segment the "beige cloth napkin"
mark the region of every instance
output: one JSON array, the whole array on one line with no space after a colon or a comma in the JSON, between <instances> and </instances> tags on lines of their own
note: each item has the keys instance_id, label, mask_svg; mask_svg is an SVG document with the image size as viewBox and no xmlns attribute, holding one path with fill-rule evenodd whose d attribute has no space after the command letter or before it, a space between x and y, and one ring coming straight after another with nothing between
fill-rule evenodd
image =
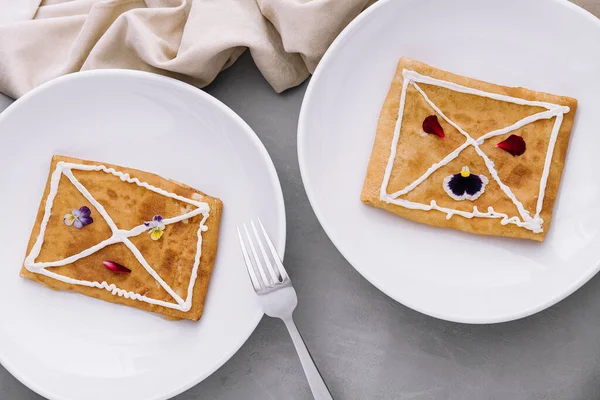
<instances>
[{"instance_id":1,"label":"beige cloth napkin","mask_svg":"<svg viewBox=\"0 0 600 400\"><path fill-rule=\"evenodd\" d=\"M0 0L0 92L16 98L44 82L56 77L81 70L117 68L151 71L181 79L201 87L211 83L219 72L232 64L248 48L261 73L278 93L299 84L313 71L326 49L341 30L373 0L71 0Z\"/></svg>"}]
</instances>

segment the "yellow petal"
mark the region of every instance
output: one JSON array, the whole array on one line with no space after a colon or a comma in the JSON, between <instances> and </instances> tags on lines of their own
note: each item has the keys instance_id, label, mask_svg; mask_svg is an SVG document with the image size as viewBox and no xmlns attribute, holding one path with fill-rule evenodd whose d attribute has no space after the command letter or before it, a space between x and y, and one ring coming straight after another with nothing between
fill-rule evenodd
<instances>
[{"instance_id":1,"label":"yellow petal","mask_svg":"<svg viewBox=\"0 0 600 400\"><path fill-rule=\"evenodd\" d=\"M160 239L162 237L163 233L163 231L161 230L155 229L157 230L152 230L150 234L151 238L151 239L155 241Z\"/></svg>"}]
</instances>

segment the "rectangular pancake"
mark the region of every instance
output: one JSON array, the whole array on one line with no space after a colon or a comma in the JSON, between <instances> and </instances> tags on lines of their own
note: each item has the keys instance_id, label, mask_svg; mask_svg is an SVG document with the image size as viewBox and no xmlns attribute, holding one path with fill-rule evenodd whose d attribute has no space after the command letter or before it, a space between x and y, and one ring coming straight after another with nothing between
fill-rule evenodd
<instances>
[{"instance_id":1,"label":"rectangular pancake","mask_svg":"<svg viewBox=\"0 0 600 400\"><path fill-rule=\"evenodd\" d=\"M223 205L221 201L183 184L140 170L62 156L52 156L48 180L31 234L25 261L21 270L21 276L57 290L69 290L107 301L161 314L169 319L187 319L197 321L201 317L217 250L219 224ZM91 213L86 225L77 228L73 218L81 207L87 207ZM132 272L120 273L105 266L105 262L116 263Z\"/></svg>"},{"instance_id":2,"label":"rectangular pancake","mask_svg":"<svg viewBox=\"0 0 600 400\"><path fill-rule=\"evenodd\" d=\"M380 115L373 147L360 199L366 204L383 209L417 222L440 227L452 228L476 234L492 235L543 241L550 226L577 106L577 99L539 92L519 87L507 87L450 73L407 58L401 58ZM449 196L449 182L454 175L459 182L461 170L468 177L471 173L486 183L472 200ZM497 146L512 136L518 136L526 143L526 151L516 156ZM444 132L445 138L425 132L424 120L434 115ZM465 132L479 148L470 144Z\"/></svg>"}]
</instances>

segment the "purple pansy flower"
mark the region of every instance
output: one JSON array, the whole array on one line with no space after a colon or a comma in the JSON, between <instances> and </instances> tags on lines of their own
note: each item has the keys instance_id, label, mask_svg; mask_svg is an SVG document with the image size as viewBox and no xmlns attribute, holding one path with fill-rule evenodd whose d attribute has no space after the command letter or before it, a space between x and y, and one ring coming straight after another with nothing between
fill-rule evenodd
<instances>
[{"instance_id":1,"label":"purple pansy flower","mask_svg":"<svg viewBox=\"0 0 600 400\"><path fill-rule=\"evenodd\" d=\"M484 193L488 180L486 176L471 173L468 167L464 166L460 173L454 174L446 177L443 181L443 187L447 194L453 199L458 201L467 200L473 201L479 198Z\"/></svg>"},{"instance_id":2,"label":"purple pansy flower","mask_svg":"<svg viewBox=\"0 0 600 400\"><path fill-rule=\"evenodd\" d=\"M152 240L159 240L163 234L166 226L162 221L164 219L159 215L155 215L152 221L144 222L145 226L150 228L148 233L149 233Z\"/></svg>"},{"instance_id":3,"label":"purple pansy flower","mask_svg":"<svg viewBox=\"0 0 600 400\"><path fill-rule=\"evenodd\" d=\"M90 208L86 206L83 206L78 209L73 209L71 214L66 214L64 217L64 221L65 225L69 226L73 225L75 228L79 229L94 222L91 216L91 212Z\"/></svg>"}]
</instances>

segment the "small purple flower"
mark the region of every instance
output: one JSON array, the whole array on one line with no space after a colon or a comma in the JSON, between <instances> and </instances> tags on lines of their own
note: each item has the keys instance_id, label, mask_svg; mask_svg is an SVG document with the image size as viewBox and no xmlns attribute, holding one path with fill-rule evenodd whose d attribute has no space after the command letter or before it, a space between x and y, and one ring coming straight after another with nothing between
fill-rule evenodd
<instances>
[{"instance_id":1,"label":"small purple flower","mask_svg":"<svg viewBox=\"0 0 600 400\"><path fill-rule=\"evenodd\" d=\"M152 221L148 222L144 222L145 226L150 228L148 233L150 234L152 240L159 240L163 234L165 229L165 224L162 222L163 218L159 215L155 215Z\"/></svg>"},{"instance_id":2,"label":"small purple flower","mask_svg":"<svg viewBox=\"0 0 600 400\"><path fill-rule=\"evenodd\" d=\"M73 225L76 229L80 229L83 227L93 223L93 219L91 216L91 210L87 206L83 206L78 209L73 209L71 214L66 214L64 217L64 221L65 225L69 226Z\"/></svg>"},{"instance_id":3,"label":"small purple flower","mask_svg":"<svg viewBox=\"0 0 600 400\"><path fill-rule=\"evenodd\" d=\"M155 215L152 220L153 221L145 222L144 221L144 225L147 227L154 227L158 226L158 224L162 222L163 218L163 217L159 215Z\"/></svg>"}]
</instances>

